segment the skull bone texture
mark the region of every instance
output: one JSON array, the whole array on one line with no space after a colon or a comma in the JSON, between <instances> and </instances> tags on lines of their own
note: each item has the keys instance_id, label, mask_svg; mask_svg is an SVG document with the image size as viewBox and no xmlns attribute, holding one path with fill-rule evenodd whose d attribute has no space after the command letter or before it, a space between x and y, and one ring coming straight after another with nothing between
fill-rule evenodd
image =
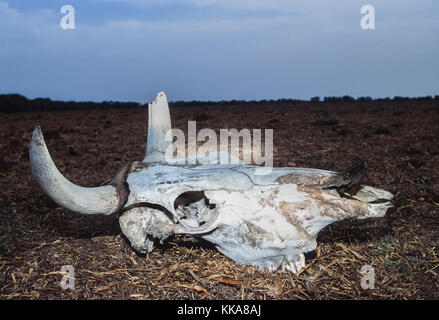
<instances>
[{"instance_id":1,"label":"skull bone texture","mask_svg":"<svg viewBox=\"0 0 439 320\"><path fill-rule=\"evenodd\" d=\"M171 164L167 160L166 151L172 144L169 134L171 125L168 103L165 95L162 91L149 106L147 150L144 160L129 163L119 171L109 185L87 188L73 184L63 176L52 161L39 126L35 128L30 145L30 160L34 176L43 190L58 204L72 211L84 214L119 214L121 230L131 243L133 250L142 253L152 252L155 241L163 242L167 237L187 234L202 238L214 244L219 251L236 262L255 266L262 270L299 272L305 265L304 253L317 249L316 237L319 231L333 222L348 219L360 219L383 216L391 205L392 193L368 186L361 185L355 175L315 169L289 167L285 168L273 168L266 174L256 174L258 166L249 165L238 160L239 164L217 164L218 161L194 165L186 159L178 159ZM217 159L225 154L209 153L208 159ZM351 190L352 185L356 186L356 194L350 194L345 190ZM233 155L227 154L230 160Z\"/></svg>"}]
</instances>

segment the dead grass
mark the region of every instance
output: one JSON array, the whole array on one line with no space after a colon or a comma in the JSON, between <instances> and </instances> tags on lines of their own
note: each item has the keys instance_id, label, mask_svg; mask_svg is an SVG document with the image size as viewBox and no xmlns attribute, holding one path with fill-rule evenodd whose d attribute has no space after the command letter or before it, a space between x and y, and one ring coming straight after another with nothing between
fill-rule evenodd
<instances>
[{"instance_id":1,"label":"dead grass","mask_svg":"<svg viewBox=\"0 0 439 320\"><path fill-rule=\"evenodd\" d=\"M386 189L395 194L394 208L383 218L334 224L322 231L318 238L318 250L308 255L306 269L299 274L261 272L252 267L239 265L219 253L209 244L190 237L175 238L146 256L136 255L121 234L117 216L81 216L59 207L45 196L31 176L27 150L33 127L41 123L51 153L60 170L72 181L87 186L102 184L110 180L120 167L129 161L142 159L146 144L147 110L78 111L42 113L0 114L0 299L295 299L439 299L439 261L438 252L439 230L439 147L438 104L434 101L417 105L405 104L360 106L355 104L333 107L323 105L302 107L178 108L171 111L175 126L186 130L186 121L203 114L197 128L259 128L274 127L275 166L292 165L342 171L351 156L358 156L365 161L368 172L367 183ZM363 290L360 285L362 265L373 265L376 275L375 290ZM76 289L61 290L62 265L72 265L75 269ZM322 120L334 119L330 124Z\"/></svg>"}]
</instances>

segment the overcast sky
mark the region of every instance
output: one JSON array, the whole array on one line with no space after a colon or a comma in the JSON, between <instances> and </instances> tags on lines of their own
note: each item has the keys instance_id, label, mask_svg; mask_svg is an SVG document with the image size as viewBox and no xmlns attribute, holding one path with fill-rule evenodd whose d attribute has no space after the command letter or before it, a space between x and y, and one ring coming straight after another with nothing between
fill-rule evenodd
<instances>
[{"instance_id":1,"label":"overcast sky","mask_svg":"<svg viewBox=\"0 0 439 320\"><path fill-rule=\"evenodd\" d=\"M60 100L100 101L105 100L146 102L154 99L158 91L166 91L169 100L219 100L242 99L250 100L288 98L308 99L314 96L340 96L344 95L382 97L439 95L439 1L435 0L302 0L115 0L18 0L0 1L0 93L20 93L30 98L45 97ZM375 9L375 30L362 30L360 23L362 16L360 10L363 5L373 5ZM62 6L68 4L75 8L75 30L63 30L60 25Z\"/></svg>"}]
</instances>

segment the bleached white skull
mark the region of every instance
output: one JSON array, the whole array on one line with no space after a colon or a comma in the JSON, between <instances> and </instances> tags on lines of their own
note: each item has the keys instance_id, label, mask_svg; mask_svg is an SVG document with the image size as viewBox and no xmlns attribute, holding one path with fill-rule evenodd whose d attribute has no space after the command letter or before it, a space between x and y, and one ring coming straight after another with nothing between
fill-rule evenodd
<instances>
[{"instance_id":1,"label":"bleached white skull","mask_svg":"<svg viewBox=\"0 0 439 320\"><path fill-rule=\"evenodd\" d=\"M362 185L354 196L347 194L342 190L354 182L349 176L331 171L301 168L273 168L269 174L261 175L254 172L261 167L244 164L216 164L188 165L188 159L182 159L171 165L166 162L165 153L172 142L165 135L171 128L168 104L164 93L159 93L157 99L149 105L149 123L146 156L143 161L130 163L120 170L109 185L93 188L84 188L71 183L58 171L49 154L39 126L35 128L30 146L30 159L33 173L43 190L58 204L78 213L87 214L104 214L121 213L120 220L121 229L135 250L142 253L151 252L155 240L162 241L172 235L188 234L200 237L216 245L219 251L239 263L252 265L264 270L286 270L297 272L305 266L304 253L317 249L316 237L319 231L329 224L343 219L359 219L383 216L391 205L392 194L386 191ZM220 157L219 151L213 157Z\"/></svg>"}]
</instances>

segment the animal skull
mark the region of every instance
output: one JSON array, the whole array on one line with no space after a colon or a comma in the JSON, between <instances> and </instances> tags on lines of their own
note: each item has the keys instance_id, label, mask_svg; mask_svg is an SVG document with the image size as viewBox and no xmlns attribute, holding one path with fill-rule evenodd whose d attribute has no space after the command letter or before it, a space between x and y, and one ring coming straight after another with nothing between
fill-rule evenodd
<instances>
[{"instance_id":1,"label":"animal skull","mask_svg":"<svg viewBox=\"0 0 439 320\"><path fill-rule=\"evenodd\" d=\"M285 270L297 272L305 266L304 253L317 249L316 236L321 229L334 222L347 219L360 219L383 216L391 205L392 193L363 185L354 196L346 195L342 190L354 182L348 176L330 171L300 168L272 168L271 173L264 175L255 174L255 170L260 167L242 163L225 165L208 163L200 165L188 165L188 159L181 159L170 166L165 160L165 151L171 144L165 133L172 129L166 95L160 92L157 99L149 105L149 123L146 156L143 161L130 163L120 170L109 185L93 188L84 188L71 183L58 171L46 147L40 127L35 128L30 146L30 159L33 173L43 190L58 204L78 213L87 214L103 214L122 213L119 220L121 229L135 250L142 253L151 252L155 240L161 242L170 236L188 234L200 237L214 244L220 252L239 263L252 265L264 270ZM209 155L218 157L222 156L219 152Z\"/></svg>"}]
</instances>

